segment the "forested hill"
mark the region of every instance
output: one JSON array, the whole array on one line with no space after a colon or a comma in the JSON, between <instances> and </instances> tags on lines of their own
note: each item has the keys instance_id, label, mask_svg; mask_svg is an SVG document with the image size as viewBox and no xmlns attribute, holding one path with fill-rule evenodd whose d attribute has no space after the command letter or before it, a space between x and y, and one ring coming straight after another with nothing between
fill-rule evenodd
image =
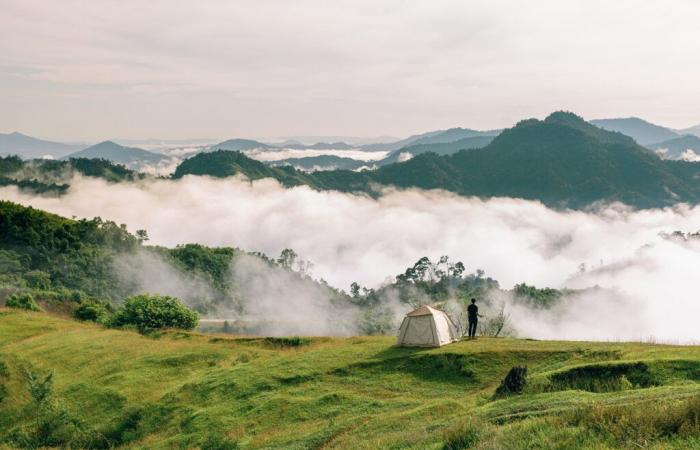
<instances>
[{"instance_id":1,"label":"forested hill","mask_svg":"<svg viewBox=\"0 0 700 450\"><path fill-rule=\"evenodd\" d=\"M290 168L272 168L246 157L242 153L220 152L200 154L182 163L175 173L176 177L192 174L224 177L240 173L252 179L272 177L289 186L305 184L317 189L371 192L376 183L407 188L443 189L469 196L489 197L502 196L537 200L554 207L582 208L598 202L620 201L637 208L663 207L681 202L700 203L700 185L696 179L700 174L700 164L680 161L664 161L622 133L607 131L590 124L572 113L556 112L542 121L534 119L526 120L503 132L486 147L462 151L451 155L421 154L406 162L385 166L375 171L355 172L338 170L306 174Z\"/></svg>"}]
</instances>

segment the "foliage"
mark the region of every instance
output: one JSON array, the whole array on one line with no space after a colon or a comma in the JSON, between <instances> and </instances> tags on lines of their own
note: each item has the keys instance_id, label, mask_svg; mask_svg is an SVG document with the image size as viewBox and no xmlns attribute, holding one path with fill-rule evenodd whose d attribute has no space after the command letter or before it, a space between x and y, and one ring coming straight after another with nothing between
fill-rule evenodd
<instances>
[{"instance_id":1,"label":"foliage","mask_svg":"<svg viewBox=\"0 0 700 450\"><path fill-rule=\"evenodd\" d=\"M74 318L84 321L89 321L101 323L107 320L108 312L104 305L96 302L91 302L87 301L80 304L73 312Z\"/></svg>"},{"instance_id":2,"label":"foliage","mask_svg":"<svg viewBox=\"0 0 700 450\"><path fill-rule=\"evenodd\" d=\"M126 299L122 308L117 311L111 325L119 327L130 325L136 326L141 333L156 329L167 328L175 328L188 330L192 329L197 325L199 318L197 313L189 308L176 298L168 296L143 294Z\"/></svg>"},{"instance_id":3,"label":"foliage","mask_svg":"<svg viewBox=\"0 0 700 450\"><path fill-rule=\"evenodd\" d=\"M473 448L477 445L483 432L484 426L483 424L479 424L474 421L463 421L449 428L444 434L444 440L445 442L442 448L444 450L461 450Z\"/></svg>"},{"instance_id":4,"label":"foliage","mask_svg":"<svg viewBox=\"0 0 700 450\"><path fill-rule=\"evenodd\" d=\"M7 298L5 305L10 308L14 308L27 310L32 311L40 311L39 307L31 294L23 293L25 294L19 293L21 294L14 294Z\"/></svg>"},{"instance_id":5,"label":"foliage","mask_svg":"<svg viewBox=\"0 0 700 450\"><path fill-rule=\"evenodd\" d=\"M514 285L513 292L517 299L524 301L528 306L545 309L553 306L556 302L562 298L565 292L550 288L539 289L534 286L531 286L524 283Z\"/></svg>"}]
</instances>

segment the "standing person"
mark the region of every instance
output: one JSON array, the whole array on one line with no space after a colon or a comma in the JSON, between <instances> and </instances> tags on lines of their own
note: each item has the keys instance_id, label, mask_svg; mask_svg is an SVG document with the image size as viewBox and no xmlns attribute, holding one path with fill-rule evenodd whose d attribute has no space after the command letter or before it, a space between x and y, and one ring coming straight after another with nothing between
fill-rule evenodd
<instances>
[{"instance_id":1,"label":"standing person","mask_svg":"<svg viewBox=\"0 0 700 450\"><path fill-rule=\"evenodd\" d=\"M478 312L478 308L475 303L476 303L476 299L472 297L471 302L467 309L468 315L468 334L470 339L474 339L476 333L478 321L478 317L483 317Z\"/></svg>"}]
</instances>

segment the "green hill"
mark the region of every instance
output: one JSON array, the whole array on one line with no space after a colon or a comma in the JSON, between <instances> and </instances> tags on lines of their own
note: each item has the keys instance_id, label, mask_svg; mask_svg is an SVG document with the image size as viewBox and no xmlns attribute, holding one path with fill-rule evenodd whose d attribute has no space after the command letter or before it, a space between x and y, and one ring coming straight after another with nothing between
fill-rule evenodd
<instances>
[{"instance_id":1,"label":"green hill","mask_svg":"<svg viewBox=\"0 0 700 450\"><path fill-rule=\"evenodd\" d=\"M399 449L607 449L620 448L687 449L700 447L700 347L625 343L558 342L484 338L456 343L438 349L394 348L394 337L287 339L239 338L170 331L148 336L53 317L45 314L0 309L0 444L9 445L36 430L36 422L53 424L42 429L51 447L96 448L302 449L313 448L356 449L394 448ZM511 366L528 365L527 383L521 394L498 396L493 395ZM26 371L41 379L53 372L53 386L48 401L38 408L30 400Z\"/></svg>"},{"instance_id":2,"label":"green hill","mask_svg":"<svg viewBox=\"0 0 700 450\"><path fill-rule=\"evenodd\" d=\"M305 174L290 168L270 168L241 154L226 153L204 154L183 162L175 173L176 178L188 173L203 175L226 176L241 174L253 179L272 177L289 186L305 184L317 189L372 192L376 183L406 188L443 189L464 195L484 198L502 196L538 200L552 207L583 208L595 203L619 201L638 208L662 207L682 202L696 203L700 201L700 187L696 181L700 171L700 164L677 161L665 161L621 133L606 131L590 124L572 113L556 112L542 121L534 119L526 120L503 132L485 147L442 156L434 153L423 153L406 162L386 165L374 171L355 172L345 171L328 171Z\"/></svg>"}]
</instances>

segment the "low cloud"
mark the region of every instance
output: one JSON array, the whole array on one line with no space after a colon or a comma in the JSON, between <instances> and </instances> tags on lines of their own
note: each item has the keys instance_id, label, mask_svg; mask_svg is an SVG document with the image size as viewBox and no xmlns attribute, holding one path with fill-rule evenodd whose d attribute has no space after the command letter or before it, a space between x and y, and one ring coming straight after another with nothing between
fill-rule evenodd
<instances>
[{"instance_id":1,"label":"low cloud","mask_svg":"<svg viewBox=\"0 0 700 450\"><path fill-rule=\"evenodd\" d=\"M130 230L147 229L152 243L169 246L189 242L242 248L274 255L289 246L315 264L314 275L346 291L353 280L367 286L378 286L388 277L401 272L422 256L450 255L451 259L463 261L468 271L482 269L507 289L520 282L557 288L601 288L567 299L556 310L532 311L510 305L513 325L519 335L538 338L622 339L699 340L696 321L700 314L696 283L700 275L700 243L666 239L659 234L675 230L694 231L700 228L700 208L683 205L664 209L636 211L621 205L612 205L588 212L552 210L537 202L505 198L486 200L466 198L440 191L401 190L387 189L379 199L358 195L314 191L304 186L285 190L272 180L249 181L237 178L221 179L188 176L178 181L151 180L134 183L110 184L98 179L75 178L68 193L61 198L33 196L11 187L0 188L0 197L67 216L108 218L128 225ZM251 313L265 315L284 302L294 305L314 304L313 295L281 294L274 285L250 281L250 295L270 299ZM242 269L235 269L240 276L254 276ZM320 322L337 326L337 321Z\"/></svg>"}]
</instances>

